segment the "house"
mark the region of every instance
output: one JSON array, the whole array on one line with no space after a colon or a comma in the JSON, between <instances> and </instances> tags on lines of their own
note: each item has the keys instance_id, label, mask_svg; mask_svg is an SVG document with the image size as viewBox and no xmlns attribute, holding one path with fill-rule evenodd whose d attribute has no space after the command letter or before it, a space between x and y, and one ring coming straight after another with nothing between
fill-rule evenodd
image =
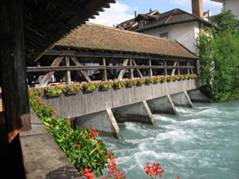
<instances>
[{"instance_id":1,"label":"house","mask_svg":"<svg viewBox=\"0 0 239 179\"><path fill-rule=\"evenodd\" d=\"M211 0L213 1L223 3L223 8L226 10L231 10L233 14L239 18L239 1L237 0Z\"/></svg>"},{"instance_id":2,"label":"house","mask_svg":"<svg viewBox=\"0 0 239 179\"><path fill-rule=\"evenodd\" d=\"M157 11L151 11L145 14L140 14L133 19L123 22L116 27L118 28L133 31L135 31L147 34L178 41L180 43L191 51L195 53L196 51L196 43L201 26L208 27L212 26L210 22L208 22L203 16L202 1L198 0L196 1L192 0L193 14L184 11L180 9L174 9L167 12L161 13Z\"/></svg>"}]
</instances>

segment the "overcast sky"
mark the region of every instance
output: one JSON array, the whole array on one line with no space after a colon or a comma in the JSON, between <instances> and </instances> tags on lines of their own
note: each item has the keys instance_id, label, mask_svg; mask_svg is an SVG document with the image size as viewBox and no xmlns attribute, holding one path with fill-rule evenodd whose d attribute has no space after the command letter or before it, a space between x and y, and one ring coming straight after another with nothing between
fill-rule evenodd
<instances>
[{"instance_id":1,"label":"overcast sky","mask_svg":"<svg viewBox=\"0 0 239 179\"><path fill-rule=\"evenodd\" d=\"M191 0L116 0L116 4L111 4L111 7L107 9L103 12L102 11L98 17L97 15L95 19L90 20L90 22L104 25L111 26L118 24L121 22L131 18L134 17L134 11L137 11L137 13L145 13L149 11L149 9L156 10L163 12L174 9L175 8L179 8L189 12L191 12ZM222 5L221 7L221 3L212 2L211 0L204 0L204 11L208 11L209 9L213 14L217 14L221 11Z\"/></svg>"}]
</instances>

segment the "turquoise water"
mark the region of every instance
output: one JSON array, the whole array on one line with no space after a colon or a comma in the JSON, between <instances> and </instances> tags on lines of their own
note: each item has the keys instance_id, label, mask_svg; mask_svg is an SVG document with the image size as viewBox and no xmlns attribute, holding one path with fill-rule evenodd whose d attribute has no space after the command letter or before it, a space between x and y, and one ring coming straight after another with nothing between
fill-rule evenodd
<instances>
[{"instance_id":1,"label":"turquoise water","mask_svg":"<svg viewBox=\"0 0 239 179\"><path fill-rule=\"evenodd\" d=\"M239 102L233 102L229 103L195 104L193 109L181 108L177 108L178 112L177 116L169 115L154 115L155 125L154 127L142 124L134 123L125 123L120 126L123 140L118 142L116 139L104 138L109 148L115 152L119 166L129 179L143 179L148 178L144 173L144 167L147 162L160 162L165 170L165 179L175 179L177 175L182 179L239 179Z\"/></svg>"}]
</instances>

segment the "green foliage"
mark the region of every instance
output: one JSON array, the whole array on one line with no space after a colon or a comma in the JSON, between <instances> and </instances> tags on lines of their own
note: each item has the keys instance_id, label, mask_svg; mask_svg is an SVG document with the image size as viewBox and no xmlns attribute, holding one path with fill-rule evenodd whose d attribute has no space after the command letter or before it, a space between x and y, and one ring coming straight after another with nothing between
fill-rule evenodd
<instances>
[{"instance_id":1,"label":"green foliage","mask_svg":"<svg viewBox=\"0 0 239 179\"><path fill-rule=\"evenodd\" d=\"M149 85L153 83L153 79L151 78L146 78L144 82L146 85Z\"/></svg>"},{"instance_id":2,"label":"green foliage","mask_svg":"<svg viewBox=\"0 0 239 179\"><path fill-rule=\"evenodd\" d=\"M124 87L124 85L123 81L117 80L116 79L113 83L114 90L115 89L120 89Z\"/></svg>"},{"instance_id":3,"label":"green foliage","mask_svg":"<svg viewBox=\"0 0 239 179\"><path fill-rule=\"evenodd\" d=\"M235 27L238 22L229 11L225 12L215 19L217 24L222 26L223 30L215 32L213 29L210 33L210 35L203 33L200 34L198 49L199 53L200 60L200 76L202 83L206 85L211 90L210 92L215 100L219 100L223 101L233 99L239 97L238 90L239 92L239 82L238 78L239 70L239 30Z\"/></svg>"},{"instance_id":4,"label":"green foliage","mask_svg":"<svg viewBox=\"0 0 239 179\"><path fill-rule=\"evenodd\" d=\"M78 84L75 84L67 86L63 89L64 94L77 94L80 90L80 85Z\"/></svg>"},{"instance_id":5,"label":"green foliage","mask_svg":"<svg viewBox=\"0 0 239 179\"><path fill-rule=\"evenodd\" d=\"M99 90L102 91L106 91L110 89L112 89L113 85L112 82L103 82L99 84Z\"/></svg>"},{"instance_id":6,"label":"green foliage","mask_svg":"<svg viewBox=\"0 0 239 179\"><path fill-rule=\"evenodd\" d=\"M128 89L129 88L133 87L134 83L133 84L133 80L129 79L125 81L125 85Z\"/></svg>"},{"instance_id":7,"label":"green foliage","mask_svg":"<svg viewBox=\"0 0 239 179\"><path fill-rule=\"evenodd\" d=\"M49 87L51 88L47 88L44 90L44 94L49 97L57 97L63 94L64 92L63 88L59 87Z\"/></svg>"},{"instance_id":8,"label":"green foliage","mask_svg":"<svg viewBox=\"0 0 239 179\"><path fill-rule=\"evenodd\" d=\"M86 93L91 93L96 91L97 89L97 85L94 83L87 83L82 85L82 90Z\"/></svg>"},{"instance_id":9,"label":"green foliage","mask_svg":"<svg viewBox=\"0 0 239 179\"><path fill-rule=\"evenodd\" d=\"M61 118L54 115L54 110L47 105L47 104L42 102L40 97L36 95L33 91L30 91L30 104L33 110L42 121L43 123L53 135L56 141L60 147L65 153L72 163L79 171L83 172L84 169L88 167L94 170L95 174L98 176L102 175L102 173L108 161L108 152L105 146L101 140L97 139L94 133L92 135L92 130L80 128L73 130L68 123L66 119Z\"/></svg>"},{"instance_id":10,"label":"green foliage","mask_svg":"<svg viewBox=\"0 0 239 179\"><path fill-rule=\"evenodd\" d=\"M138 79L134 80L134 85L137 86L142 86L145 82L145 80L143 79Z\"/></svg>"}]
</instances>

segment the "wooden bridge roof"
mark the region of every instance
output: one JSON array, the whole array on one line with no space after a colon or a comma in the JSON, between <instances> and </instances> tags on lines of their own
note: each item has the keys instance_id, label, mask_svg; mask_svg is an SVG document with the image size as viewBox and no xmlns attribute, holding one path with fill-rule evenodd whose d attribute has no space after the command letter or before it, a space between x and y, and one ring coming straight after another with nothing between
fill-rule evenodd
<instances>
[{"instance_id":1,"label":"wooden bridge roof","mask_svg":"<svg viewBox=\"0 0 239 179\"><path fill-rule=\"evenodd\" d=\"M196 59L196 55L184 47L178 42L153 36L148 35L140 33L123 30L118 29L104 26L100 25L91 24L87 24L79 27L74 30L64 38L57 42L56 46L76 48L80 49L101 50L107 50L121 52L130 52L157 55L164 56L168 56L181 58L185 58Z\"/></svg>"},{"instance_id":2,"label":"wooden bridge roof","mask_svg":"<svg viewBox=\"0 0 239 179\"><path fill-rule=\"evenodd\" d=\"M89 18L92 18L105 8L109 7L109 3L114 3L116 0L49 0L24 0L24 17L25 39L25 47L27 58L31 60L39 58L46 49L72 30L81 24L85 23Z\"/></svg>"}]
</instances>

